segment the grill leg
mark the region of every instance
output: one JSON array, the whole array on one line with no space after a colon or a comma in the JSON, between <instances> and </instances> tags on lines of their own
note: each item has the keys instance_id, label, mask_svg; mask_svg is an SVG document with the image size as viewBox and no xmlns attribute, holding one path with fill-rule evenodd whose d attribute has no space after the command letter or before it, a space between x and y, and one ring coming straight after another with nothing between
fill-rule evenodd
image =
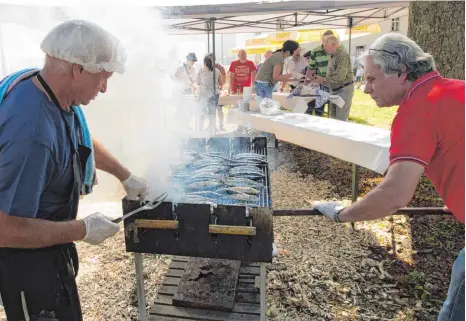
<instances>
[{"instance_id":1,"label":"grill leg","mask_svg":"<svg viewBox=\"0 0 466 321\"><path fill-rule=\"evenodd\" d=\"M136 280L137 296L138 302L139 320L142 321L147 321L146 308L145 294L144 287L144 281L142 260L142 254L138 253L135 253L134 255L136 274Z\"/></svg>"},{"instance_id":2,"label":"grill leg","mask_svg":"<svg viewBox=\"0 0 466 321\"><path fill-rule=\"evenodd\" d=\"M266 268L264 263L260 263L260 321L266 321Z\"/></svg>"},{"instance_id":3,"label":"grill leg","mask_svg":"<svg viewBox=\"0 0 466 321\"><path fill-rule=\"evenodd\" d=\"M358 193L359 177L359 166L355 164L352 164L352 203L356 202L358 197ZM355 223L351 223L352 228L354 231L355 227Z\"/></svg>"}]
</instances>

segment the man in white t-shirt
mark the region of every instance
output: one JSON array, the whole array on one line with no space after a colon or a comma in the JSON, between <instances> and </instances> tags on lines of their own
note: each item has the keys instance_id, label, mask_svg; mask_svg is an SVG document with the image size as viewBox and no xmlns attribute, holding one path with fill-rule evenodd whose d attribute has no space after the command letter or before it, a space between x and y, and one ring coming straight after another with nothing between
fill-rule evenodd
<instances>
[{"instance_id":1,"label":"man in white t-shirt","mask_svg":"<svg viewBox=\"0 0 466 321\"><path fill-rule=\"evenodd\" d=\"M189 53L186 57L187 61L177 68L174 77L178 84L180 91L184 94L193 94L195 86L196 78L197 72L196 74L196 69L194 65L197 60L196 53Z\"/></svg>"},{"instance_id":2,"label":"man in white t-shirt","mask_svg":"<svg viewBox=\"0 0 466 321\"><path fill-rule=\"evenodd\" d=\"M298 79L304 77L304 71L307 65L306 58L302 57L300 48L296 49L293 54L289 60L286 64L284 73L289 74L293 74L293 78ZM287 88L285 87L288 83L290 90L292 90L297 87L299 83L298 81L293 81L289 82L283 82L281 89Z\"/></svg>"}]
</instances>

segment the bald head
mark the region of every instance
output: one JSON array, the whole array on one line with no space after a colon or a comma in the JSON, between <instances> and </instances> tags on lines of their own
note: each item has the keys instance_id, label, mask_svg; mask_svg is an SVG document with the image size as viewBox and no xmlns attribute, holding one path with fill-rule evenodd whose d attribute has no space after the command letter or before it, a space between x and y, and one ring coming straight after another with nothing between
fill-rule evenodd
<instances>
[{"instance_id":1,"label":"bald head","mask_svg":"<svg viewBox=\"0 0 466 321\"><path fill-rule=\"evenodd\" d=\"M242 49L241 48L238 52L238 57L241 62L245 62L247 59L247 55L246 50Z\"/></svg>"},{"instance_id":2,"label":"bald head","mask_svg":"<svg viewBox=\"0 0 466 321\"><path fill-rule=\"evenodd\" d=\"M328 36L324 41L323 46L325 51L329 54L334 54L340 45L340 42L338 38L334 36Z\"/></svg>"},{"instance_id":3,"label":"bald head","mask_svg":"<svg viewBox=\"0 0 466 321\"><path fill-rule=\"evenodd\" d=\"M266 50L264 53L264 58L266 59L270 57L272 55L273 51L269 49L270 50Z\"/></svg>"}]
</instances>

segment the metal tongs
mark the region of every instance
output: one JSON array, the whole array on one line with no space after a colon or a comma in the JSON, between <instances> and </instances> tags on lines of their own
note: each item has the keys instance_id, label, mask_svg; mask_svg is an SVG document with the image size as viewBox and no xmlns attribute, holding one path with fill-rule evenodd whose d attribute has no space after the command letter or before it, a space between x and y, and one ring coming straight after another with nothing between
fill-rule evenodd
<instances>
[{"instance_id":1,"label":"metal tongs","mask_svg":"<svg viewBox=\"0 0 466 321\"><path fill-rule=\"evenodd\" d=\"M124 220L141 211L147 210L151 210L157 207L166 199L168 195L167 193L163 193L157 197L152 201L149 202L143 206L126 214L119 218L112 220L113 223L119 223Z\"/></svg>"}]
</instances>

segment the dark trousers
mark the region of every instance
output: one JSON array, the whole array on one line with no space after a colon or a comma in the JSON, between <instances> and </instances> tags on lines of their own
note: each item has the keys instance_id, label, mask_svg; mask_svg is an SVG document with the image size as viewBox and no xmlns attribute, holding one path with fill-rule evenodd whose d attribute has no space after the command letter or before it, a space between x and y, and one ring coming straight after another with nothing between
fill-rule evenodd
<instances>
[{"instance_id":1,"label":"dark trousers","mask_svg":"<svg viewBox=\"0 0 466 321\"><path fill-rule=\"evenodd\" d=\"M0 292L8 321L24 321L26 308L31 321L82 321L82 315L75 277L75 268L77 270L77 255L73 244L33 250L0 249ZM23 292L24 302L22 299Z\"/></svg>"},{"instance_id":2,"label":"dark trousers","mask_svg":"<svg viewBox=\"0 0 466 321\"><path fill-rule=\"evenodd\" d=\"M308 104L307 103L308 107L305 113L306 114L312 115L314 110L316 116L322 117L324 114L324 106L326 105L321 106L320 108L316 108L315 105L315 100L311 100Z\"/></svg>"}]
</instances>

